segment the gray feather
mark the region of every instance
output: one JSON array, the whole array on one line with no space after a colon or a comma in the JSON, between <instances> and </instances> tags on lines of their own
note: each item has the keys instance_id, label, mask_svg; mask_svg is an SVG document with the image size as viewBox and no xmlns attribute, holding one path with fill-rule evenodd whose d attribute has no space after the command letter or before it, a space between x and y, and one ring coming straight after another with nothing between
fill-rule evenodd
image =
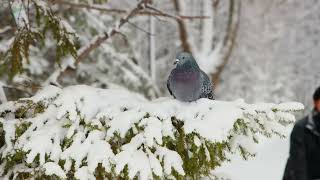
<instances>
[{"instance_id":1,"label":"gray feather","mask_svg":"<svg viewBox=\"0 0 320 180\"><path fill-rule=\"evenodd\" d=\"M202 85L202 89L201 93L202 92L200 97L203 98L214 99L213 88L210 80L206 73L201 70L201 77L203 82Z\"/></svg>"}]
</instances>

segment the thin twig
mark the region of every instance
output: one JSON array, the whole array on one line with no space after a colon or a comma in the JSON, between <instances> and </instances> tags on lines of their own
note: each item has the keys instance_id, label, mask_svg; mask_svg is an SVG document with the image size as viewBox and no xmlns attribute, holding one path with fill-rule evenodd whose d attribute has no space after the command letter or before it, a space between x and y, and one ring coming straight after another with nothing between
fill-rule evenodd
<instances>
[{"instance_id":1,"label":"thin twig","mask_svg":"<svg viewBox=\"0 0 320 180\"><path fill-rule=\"evenodd\" d=\"M202 19L209 19L212 17L208 16L200 16L202 15L197 16L193 16L179 15L171 15L168 13L162 12L160 13L158 12L143 11L138 14L140 15L149 15L149 16L153 15L154 16L165 17L173 19L189 20Z\"/></svg>"},{"instance_id":2,"label":"thin twig","mask_svg":"<svg viewBox=\"0 0 320 180\"><path fill-rule=\"evenodd\" d=\"M133 23L132 24L129 20L127 23L139 30L145 33L150 36L153 36L156 35L149 32L146 30L145 30L142 28Z\"/></svg>"},{"instance_id":3,"label":"thin twig","mask_svg":"<svg viewBox=\"0 0 320 180\"><path fill-rule=\"evenodd\" d=\"M165 13L162 11L152 6L147 4L146 7L147 8L156 12L157 13L161 14L162 16L171 18L179 20L183 19L180 17L182 16L177 16L166 13Z\"/></svg>"},{"instance_id":4,"label":"thin twig","mask_svg":"<svg viewBox=\"0 0 320 180\"><path fill-rule=\"evenodd\" d=\"M164 22L168 22L166 20L159 18L159 16L152 15L152 17L153 17L159 21Z\"/></svg>"},{"instance_id":5,"label":"thin twig","mask_svg":"<svg viewBox=\"0 0 320 180\"><path fill-rule=\"evenodd\" d=\"M120 9L106 8L100 6L87 4L83 3L75 3L63 0L48 0L53 4L61 4L70 6L72 8L80 8L91 9L100 11L108 13L115 13L120 14L127 13L127 11L125 10Z\"/></svg>"},{"instance_id":6,"label":"thin twig","mask_svg":"<svg viewBox=\"0 0 320 180\"><path fill-rule=\"evenodd\" d=\"M119 34L123 39L126 45L129 45L129 41L126 35L119 31L117 31L116 34Z\"/></svg>"}]
</instances>

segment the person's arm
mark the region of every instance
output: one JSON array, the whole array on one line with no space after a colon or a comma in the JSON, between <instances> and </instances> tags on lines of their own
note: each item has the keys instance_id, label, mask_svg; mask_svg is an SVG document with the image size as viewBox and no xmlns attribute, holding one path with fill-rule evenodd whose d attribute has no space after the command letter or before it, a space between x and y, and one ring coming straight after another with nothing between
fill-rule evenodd
<instances>
[{"instance_id":1,"label":"person's arm","mask_svg":"<svg viewBox=\"0 0 320 180\"><path fill-rule=\"evenodd\" d=\"M304 141L304 127L299 126L301 125L296 124L293 129L291 134L290 141L290 155L287 164L283 180L306 180L308 179L307 170L307 166L306 153Z\"/></svg>"}]
</instances>

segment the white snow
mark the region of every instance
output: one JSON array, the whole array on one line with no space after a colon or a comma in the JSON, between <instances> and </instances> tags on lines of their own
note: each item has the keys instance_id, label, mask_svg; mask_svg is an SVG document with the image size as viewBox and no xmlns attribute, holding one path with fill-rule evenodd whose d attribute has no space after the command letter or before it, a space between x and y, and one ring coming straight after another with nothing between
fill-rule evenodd
<instances>
[{"instance_id":1,"label":"white snow","mask_svg":"<svg viewBox=\"0 0 320 180\"><path fill-rule=\"evenodd\" d=\"M90 174L87 166L84 166L80 168L75 172L75 178L79 179L80 180L95 180L96 178L91 174Z\"/></svg>"},{"instance_id":2,"label":"white snow","mask_svg":"<svg viewBox=\"0 0 320 180\"><path fill-rule=\"evenodd\" d=\"M0 103L3 103L7 102L7 99L4 89L3 89L5 85L4 83L0 81Z\"/></svg>"},{"instance_id":3,"label":"white snow","mask_svg":"<svg viewBox=\"0 0 320 180\"><path fill-rule=\"evenodd\" d=\"M168 174L168 176L171 172L172 168L176 170L179 174L184 175L185 173L182 167L183 162L180 156L177 152L170 150L164 147L157 147L157 149L156 154L160 156L160 159L163 159L164 163L164 173Z\"/></svg>"},{"instance_id":4,"label":"white snow","mask_svg":"<svg viewBox=\"0 0 320 180\"><path fill-rule=\"evenodd\" d=\"M268 104L246 104L243 100L231 101L225 101L202 99L191 103L181 102L171 98L161 98L152 101L148 101L140 95L119 89L100 89L82 85L77 85L61 89L54 86L48 86L31 98L26 98L36 102L40 101L47 106L44 112L34 116L30 114L22 121L18 119L0 119L5 131L5 145L0 151L3 157L18 149L27 152L26 163L32 163L39 154L39 164L44 166L47 174L55 174L62 178L71 168L74 161L75 177L81 179L94 179L94 172L100 162L108 173L114 166L116 174L120 174L127 164L130 178L149 179L153 177L153 173L161 177L170 177L172 169L185 176L182 159L177 152L169 149L163 145L163 137L170 137L174 140L174 135L177 131L172 122L178 120L184 123L182 127L186 134L196 133L194 140L197 147L202 146L207 140L212 143L226 141L232 136L231 145L231 152L237 152L239 145L252 153L256 152L255 144L252 139L255 135L249 131L246 136L233 130L234 123L241 119L254 130L262 134L273 132L283 134L285 130L279 121L291 121L295 118L289 113L303 109L302 105L298 103ZM122 139L131 133L132 137L131 141L121 145L115 152L111 148L111 142L118 138ZM25 104L18 102L10 102L0 105L2 112L6 110L14 111ZM15 128L24 122L30 122L30 127L19 137L15 137ZM69 146L61 147L62 142L67 139L71 140ZM59 160L65 160L63 167L57 168ZM210 159L209 150L205 149L208 161ZM258 123L265 125L265 129L261 129ZM45 159L46 155L50 163Z\"/></svg>"},{"instance_id":5,"label":"white snow","mask_svg":"<svg viewBox=\"0 0 320 180\"><path fill-rule=\"evenodd\" d=\"M44 164L43 167L45 170L45 174L50 176L51 175L56 175L61 178L67 178L65 173L61 167L55 163L51 162L48 162Z\"/></svg>"},{"instance_id":6,"label":"white snow","mask_svg":"<svg viewBox=\"0 0 320 180\"><path fill-rule=\"evenodd\" d=\"M0 44L0 51L3 51L4 52L8 50L13 42L14 42L14 37L10 37L12 38L2 40Z\"/></svg>"},{"instance_id":7,"label":"white snow","mask_svg":"<svg viewBox=\"0 0 320 180\"><path fill-rule=\"evenodd\" d=\"M133 179L135 175L139 172L139 179L152 179L152 170L150 164L149 159L146 153L140 149L138 150L133 150L132 152L128 151L123 151L118 154L115 159L116 163L117 161L116 172L119 174L126 164L128 165L129 173L129 179Z\"/></svg>"},{"instance_id":8,"label":"white snow","mask_svg":"<svg viewBox=\"0 0 320 180\"><path fill-rule=\"evenodd\" d=\"M62 24L60 24L62 28L64 27L65 28L67 32L72 33L76 33L76 32L72 27L67 21L62 19L60 22Z\"/></svg>"}]
</instances>

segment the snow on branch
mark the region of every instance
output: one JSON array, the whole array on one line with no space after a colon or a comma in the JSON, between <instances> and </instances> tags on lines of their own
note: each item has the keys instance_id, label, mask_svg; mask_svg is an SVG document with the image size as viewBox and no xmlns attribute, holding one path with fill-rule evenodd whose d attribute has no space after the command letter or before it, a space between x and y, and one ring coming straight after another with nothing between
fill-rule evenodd
<instances>
[{"instance_id":1,"label":"snow on branch","mask_svg":"<svg viewBox=\"0 0 320 180\"><path fill-rule=\"evenodd\" d=\"M114 27L112 28L108 31L102 34L95 36L88 45L84 46L78 50L77 54L78 54L74 64L77 66L80 62L87 58L90 53L97 48L104 42L111 37L118 33L119 33L119 29L124 25L133 17L139 12L144 9L144 4L146 4L148 0L142 0L138 2L135 8L128 12L128 14L115 23ZM65 68L56 70L55 79L52 80L56 82L58 78L59 80L63 75L67 74L69 69L67 67Z\"/></svg>"},{"instance_id":2,"label":"snow on branch","mask_svg":"<svg viewBox=\"0 0 320 180\"><path fill-rule=\"evenodd\" d=\"M85 58L86 58L91 51L96 48L102 43L117 33L121 27L125 24L140 11L143 9L144 9L144 4L148 1L144 0L141 0L136 6L136 7L129 12L126 16L122 18L115 24L114 28L110 29L109 31L104 33L104 35L97 36L93 41L93 42L89 44L89 46L82 48L79 50L79 54L77 59L76 60L76 64L77 64Z\"/></svg>"},{"instance_id":3,"label":"snow on branch","mask_svg":"<svg viewBox=\"0 0 320 180\"><path fill-rule=\"evenodd\" d=\"M258 140L255 134L262 134L268 136L275 134L282 136L285 125L295 120L293 112L303 109L303 105L295 102L278 104L267 103L257 104L246 104L243 100L239 100L230 102L204 99L189 103L181 102L171 98L162 98L150 101L139 95L124 90L98 89L83 85L67 87L63 89L53 86L49 86L38 92L35 96L0 105L1 119L0 164L2 178L39 177L57 177L61 179L93 179L97 178L104 179L127 178L150 179L155 177L176 179L190 177L196 178L207 176L226 159L226 152L240 152L242 156L246 158L255 153L252 147Z\"/></svg>"}]
</instances>

